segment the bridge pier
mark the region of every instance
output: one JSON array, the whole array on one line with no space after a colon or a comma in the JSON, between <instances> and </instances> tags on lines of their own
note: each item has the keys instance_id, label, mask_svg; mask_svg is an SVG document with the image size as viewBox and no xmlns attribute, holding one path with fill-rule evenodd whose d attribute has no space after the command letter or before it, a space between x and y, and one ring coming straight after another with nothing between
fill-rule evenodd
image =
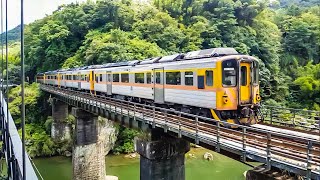
<instances>
[{"instance_id":1,"label":"bridge pier","mask_svg":"<svg viewBox=\"0 0 320 180\"><path fill-rule=\"evenodd\" d=\"M105 159L104 146L103 142L98 140L98 117L92 114L77 108L72 108L72 114L76 117L75 136L75 140L73 148L72 165L73 163L73 180L87 180L91 179L100 180L105 180L106 176L105 167Z\"/></svg>"},{"instance_id":2,"label":"bridge pier","mask_svg":"<svg viewBox=\"0 0 320 180\"><path fill-rule=\"evenodd\" d=\"M185 155L190 149L190 143L180 138L171 137L163 135L157 131L153 131L151 141L141 140L140 139L136 141L136 150L140 155L140 180L164 180L185 180Z\"/></svg>"},{"instance_id":3,"label":"bridge pier","mask_svg":"<svg viewBox=\"0 0 320 180\"><path fill-rule=\"evenodd\" d=\"M51 130L51 137L56 141L72 140L71 139L71 128L69 124L65 122L68 117L68 104L65 103L57 99L53 98L52 105L52 116L53 120Z\"/></svg>"},{"instance_id":4,"label":"bridge pier","mask_svg":"<svg viewBox=\"0 0 320 180\"><path fill-rule=\"evenodd\" d=\"M261 179L265 180L269 180L286 179L299 179L297 175L282 171L280 169L274 168L268 169L266 166L262 165L260 166L258 166L253 169L246 172L246 180L261 180Z\"/></svg>"}]
</instances>

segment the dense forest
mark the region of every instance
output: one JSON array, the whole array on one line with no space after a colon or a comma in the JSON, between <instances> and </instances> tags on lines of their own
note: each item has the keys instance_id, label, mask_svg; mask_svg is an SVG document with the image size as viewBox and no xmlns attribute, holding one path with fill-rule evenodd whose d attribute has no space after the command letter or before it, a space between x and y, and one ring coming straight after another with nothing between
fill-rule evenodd
<instances>
[{"instance_id":1,"label":"dense forest","mask_svg":"<svg viewBox=\"0 0 320 180\"><path fill-rule=\"evenodd\" d=\"M320 110L320 0L275 0L271 1L243 0L152 0L148 1L122 0L105 1L101 0L94 2L88 0L86 3L76 3L60 6L53 14L26 26L25 45L26 65L27 76L32 80L36 73L63 68L69 68L88 65L148 58L180 52L184 52L215 47L233 47L239 52L257 57L260 61L260 81L263 103L282 106ZM38 134L44 133L41 137L32 138L42 142L35 155L48 155L56 153L50 151L54 145L46 135L46 128L50 123L45 112L45 102L36 84L28 85L30 98L27 102L27 110L31 115L27 117L29 132L41 130ZM11 81L17 81L19 74L19 58L18 43L11 43L9 59L9 73ZM19 103L20 99L12 94L11 111L17 121L19 121ZM17 93L18 89L12 91ZM38 106L43 108L34 108Z\"/></svg>"}]
</instances>

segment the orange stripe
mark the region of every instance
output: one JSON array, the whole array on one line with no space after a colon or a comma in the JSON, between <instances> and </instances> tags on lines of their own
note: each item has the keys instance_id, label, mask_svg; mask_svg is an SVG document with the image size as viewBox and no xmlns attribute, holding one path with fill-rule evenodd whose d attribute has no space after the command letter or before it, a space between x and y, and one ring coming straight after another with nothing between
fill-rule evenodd
<instances>
[{"instance_id":1,"label":"orange stripe","mask_svg":"<svg viewBox=\"0 0 320 180\"><path fill-rule=\"evenodd\" d=\"M172 89L187 90L202 91L213 92L217 91L221 91L225 90L228 91L228 89L236 89L234 88L219 88L209 87L205 87L205 89L199 89L195 86L176 85L172 85L152 84L132 83L113 82L112 83L112 85L128 86L141 87L149 87L153 88L154 87L159 88ZM90 83L86 81L72 80L63 80L61 81L76 82L83 82ZM232 97L232 93L228 93L228 95L232 101L234 103L235 103L235 99L236 98ZM100 83L95 82L95 84L111 84L110 82L98 82ZM56 81L58 80L53 80Z\"/></svg>"}]
</instances>

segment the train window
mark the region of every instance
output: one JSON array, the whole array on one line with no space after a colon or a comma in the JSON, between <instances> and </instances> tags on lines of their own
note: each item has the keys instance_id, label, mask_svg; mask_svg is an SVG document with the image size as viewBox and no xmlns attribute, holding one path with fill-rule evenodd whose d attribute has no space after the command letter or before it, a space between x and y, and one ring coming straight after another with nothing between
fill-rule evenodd
<instances>
[{"instance_id":1,"label":"train window","mask_svg":"<svg viewBox=\"0 0 320 180\"><path fill-rule=\"evenodd\" d=\"M127 73L122 73L121 76L121 82L125 83L129 83L129 74Z\"/></svg>"},{"instance_id":2,"label":"train window","mask_svg":"<svg viewBox=\"0 0 320 180\"><path fill-rule=\"evenodd\" d=\"M156 72L156 84L161 84L161 76L160 72Z\"/></svg>"},{"instance_id":3,"label":"train window","mask_svg":"<svg viewBox=\"0 0 320 180\"><path fill-rule=\"evenodd\" d=\"M242 66L241 69L241 86L246 86L247 84L247 67L246 66Z\"/></svg>"},{"instance_id":4,"label":"train window","mask_svg":"<svg viewBox=\"0 0 320 180\"><path fill-rule=\"evenodd\" d=\"M135 73L135 83L144 83L144 73Z\"/></svg>"},{"instance_id":5,"label":"train window","mask_svg":"<svg viewBox=\"0 0 320 180\"><path fill-rule=\"evenodd\" d=\"M254 84L258 84L259 78L259 67L257 62L254 62L253 75L253 82Z\"/></svg>"},{"instance_id":6,"label":"train window","mask_svg":"<svg viewBox=\"0 0 320 180\"><path fill-rule=\"evenodd\" d=\"M147 84L151 84L151 73L149 71L147 74Z\"/></svg>"},{"instance_id":7,"label":"train window","mask_svg":"<svg viewBox=\"0 0 320 180\"><path fill-rule=\"evenodd\" d=\"M237 74L236 76L237 61L235 60L226 60L222 62L222 81L223 85L228 86L236 86L237 84Z\"/></svg>"},{"instance_id":8,"label":"train window","mask_svg":"<svg viewBox=\"0 0 320 180\"><path fill-rule=\"evenodd\" d=\"M179 72L166 72L166 84L175 85L180 85L181 83L181 73Z\"/></svg>"},{"instance_id":9,"label":"train window","mask_svg":"<svg viewBox=\"0 0 320 180\"><path fill-rule=\"evenodd\" d=\"M193 86L193 76L194 76L192 71L186 71L185 74L185 85L189 86Z\"/></svg>"},{"instance_id":10,"label":"train window","mask_svg":"<svg viewBox=\"0 0 320 180\"><path fill-rule=\"evenodd\" d=\"M113 74L113 82L119 82L119 74Z\"/></svg>"},{"instance_id":11,"label":"train window","mask_svg":"<svg viewBox=\"0 0 320 180\"><path fill-rule=\"evenodd\" d=\"M95 80L98 84L99 81L99 78L97 74L95 76Z\"/></svg>"},{"instance_id":12,"label":"train window","mask_svg":"<svg viewBox=\"0 0 320 180\"><path fill-rule=\"evenodd\" d=\"M213 86L213 71L211 70L207 70L206 73L206 86Z\"/></svg>"},{"instance_id":13,"label":"train window","mask_svg":"<svg viewBox=\"0 0 320 180\"><path fill-rule=\"evenodd\" d=\"M102 82L103 80L102 74L100 74L99 77L100 80L98 81Z\"/></svg>"},{"instance_id":14,"label":"train window","mask_svg":"<svg viewBox=\"0 0 320 180\"><path fill-rule=\"evenodd\" d=\"M89 83L89 76L87 75L85 75L87 83L88 81Z\"/></svg>"}]
</instances>

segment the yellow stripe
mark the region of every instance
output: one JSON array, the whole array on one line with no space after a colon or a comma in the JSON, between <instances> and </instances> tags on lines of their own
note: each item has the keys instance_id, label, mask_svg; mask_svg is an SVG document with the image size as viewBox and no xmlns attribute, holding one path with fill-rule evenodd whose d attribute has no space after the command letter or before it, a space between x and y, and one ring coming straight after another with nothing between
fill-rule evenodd
<instances>
[{"instance_id":1,"label":"yellow stripe","mask_svg":"<svg viewBox=\"0 0 320 180\"><path fill-rule=\"evenodd\" d=\"M212 115L215 120L219 120L220 122L220 119L217 115L213 109L210 109Z\"/></svg>"}]
</instances>

